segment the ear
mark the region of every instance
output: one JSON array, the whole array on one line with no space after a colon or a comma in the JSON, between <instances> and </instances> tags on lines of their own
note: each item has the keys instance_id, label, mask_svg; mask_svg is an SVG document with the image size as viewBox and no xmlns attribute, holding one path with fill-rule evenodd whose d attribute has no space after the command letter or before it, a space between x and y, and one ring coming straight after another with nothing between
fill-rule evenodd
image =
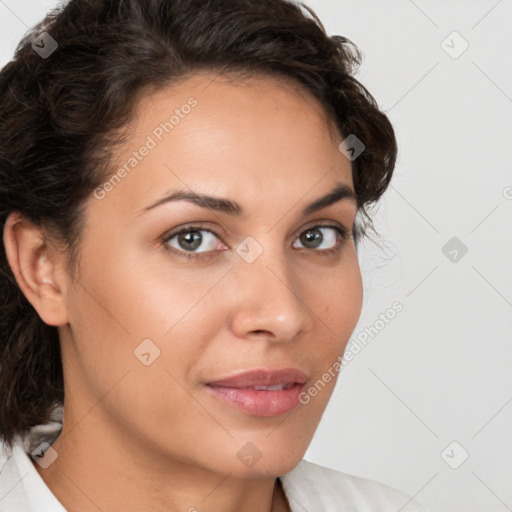
<instances>
[{"instance_id":1,"label":"ear","mask_svg":"<svg viewBox=\"0 0 512 512\"><path fill-rule=\"evenodd\" d=\"M22 292L35 309L42 320L48 325L61 326L68 323L68 317L64 299L63 290L65 283L66 272L58 272L56 257L52 257L49 245L45 239L42 230L23 217L19 212L13 212L8 216L4 229L3 240L8 263ZM61 282L56 282L59 277Z\"/></svg>"}]
</instances>

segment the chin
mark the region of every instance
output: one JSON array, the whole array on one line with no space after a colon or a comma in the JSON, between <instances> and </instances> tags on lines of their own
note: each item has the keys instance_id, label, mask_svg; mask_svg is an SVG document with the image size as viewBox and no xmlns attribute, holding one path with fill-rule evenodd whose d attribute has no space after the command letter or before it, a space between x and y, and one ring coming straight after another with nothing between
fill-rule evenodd
<instances>
[{"instance_id":1,"label":"chin","mask_svg":"<svg viewBox=\"0 0 512 512\"><path fill-rule=\"evenodd\" d=\"M256 439L252 441L236 441L236 446L235 457L226 457L226 453L230 452L231 448L226 448L222 458L225 466L220 471L226 474L229 473L236 478L262 478L277 477L290 472L298 465L303 458L309 443L305 444L301 443L296 437L295 439L281 440L277 435L274 441L269 443L269 439L258 441Z\"/></svg>"}]
</instances>

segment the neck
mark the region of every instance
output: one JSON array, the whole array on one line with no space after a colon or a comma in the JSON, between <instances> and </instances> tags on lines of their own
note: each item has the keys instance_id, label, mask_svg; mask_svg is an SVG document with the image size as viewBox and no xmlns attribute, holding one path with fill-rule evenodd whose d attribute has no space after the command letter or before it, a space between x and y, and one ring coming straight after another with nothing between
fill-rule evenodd
<instances>
[{"instance_id":1,"label":"neck","mask_svg":"<svg viewBox=\"0 0 512 512\"><path fill-rule=\"evenodd\" d=\"M155 512L198 512L205 510L212 512L288 512L290 508L279 480L273 477L246 479L214 472L202 467L169 458L152 458L148 450L140 450L101 430L98 423L85 420L81 422L69 422L64 419L62 433L52 446L58 453L58 459L49 467L44 469L34 462L39 475L68 512L95 512L102 510L113 512L134 512L144 510Z\"/></svg>"}]
</instances>

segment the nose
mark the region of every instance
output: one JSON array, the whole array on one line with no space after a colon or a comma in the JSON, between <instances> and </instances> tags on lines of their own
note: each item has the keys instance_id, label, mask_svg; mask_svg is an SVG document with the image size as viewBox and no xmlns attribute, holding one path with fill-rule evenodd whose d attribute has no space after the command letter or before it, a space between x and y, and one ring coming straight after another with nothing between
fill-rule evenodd
<instances>
[{"instance_id":1,"label":"nose","mask_svg":"<svg viewBox=\"0 0 512 512\"><path fill-rule=\"evenodd\" d=\"M301 297L301 280L293 271L283 255L272 254L268 251L264 251L256 260L250 263L240 260L232 273L233 285L231 325L232 332L239 338L258 339L264 339L268 341L283 342L295 340L301 333L311 330L312 325L312 313L307 304L307 297Z\"/></svg>"}]
</instances>

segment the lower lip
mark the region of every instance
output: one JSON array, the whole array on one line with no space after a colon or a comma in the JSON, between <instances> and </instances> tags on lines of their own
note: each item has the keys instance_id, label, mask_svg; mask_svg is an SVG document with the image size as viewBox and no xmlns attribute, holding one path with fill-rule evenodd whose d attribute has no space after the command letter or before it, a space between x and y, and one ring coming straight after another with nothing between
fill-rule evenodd
<instances>
[{"instance_id":1,"label":"lower lip","mask_svg":"<svg viewBox=\"0 0 512 512\"><path fill-rule=\"evenodd\" d=\"M299 396L304 386L301 384L296 384L288 389L268 391L263 390L257 391L256 390L213 386L208 385L207 389L216 397L235 408L239 409L247 413L258 416L265 416L269 417L281 415L290 411L299 405Z\"/></svg>"}]
</instances>

